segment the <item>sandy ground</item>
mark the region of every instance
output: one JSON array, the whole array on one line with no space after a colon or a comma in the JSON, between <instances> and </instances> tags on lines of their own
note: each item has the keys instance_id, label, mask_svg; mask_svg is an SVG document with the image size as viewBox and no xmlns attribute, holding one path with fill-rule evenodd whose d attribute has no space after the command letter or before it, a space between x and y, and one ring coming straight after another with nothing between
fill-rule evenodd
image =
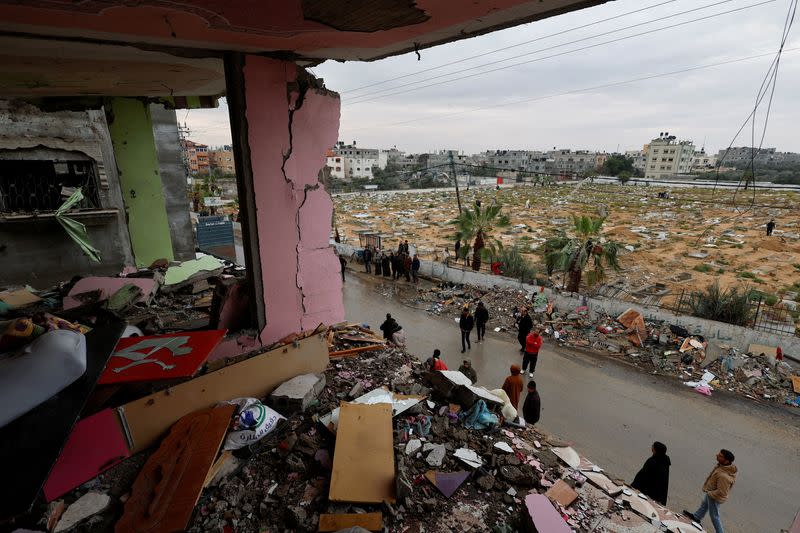
<instances>
[{"instance_id":1,"label":"sandy ground","mask_svg":"<svg viewBox=\"0 0 800 533\"><path fill-rule=\"evenodd\" d=\"M571 228L571 215L608 215L603 228L603 236L623 246L622 273L610 272L607 283L616 282L631 292L655 284L662 284L674 294L706 287L716 280L724 287L749 284L766 293L794 298L800 287L800 193L758 190L754 199L750 191L715 190L703 188L676 188L670 191L670 199L659 199L656 194L666 188L582 182L578 184L545 187L475 188L461 192L463 206L472 206L477 198L487 206L496 198L513 224L498 236L505 246L516 245L538 266L540 275L544 275L539 248L548 237ZM408 239L423 258L442 259L446 247L453 251L453 226L448 224L458 213L455 191L397 191L334 196L336 223L346 242L358 244L358 231L376 231L383 235L384 248L396 248L401 239ZM778 225L772 237L766 238L765 225L773 217ZM532 203L530 209L524 208L527 199Z\"/></svg>"},{"instance_id":2,"label":"sandy ground","mask_svg":"<svg viewBox=\"0 0 800 533\"><path fill-rule=\"evenodd\" d=\"M797 443L800 438L798 415L780 407L762 404L722 393L707 398L667 377L644 374L640 370L600 354L590 355L556 346L546 340L537 365L536 379L542 399L541 428L571 441L588 458L602 464L611 474L631 481L649 454L650 445L655 439L666 443L672 462L668 500L669 508L679 512L684 508L695 510L700 501L702 484L714 464L714 457L719 448L726 447L735 452L739 474L730 499L721 509L725 530L730 533L772 532L789 527L800 503L800 463L797 459ZM347 319L377 328L389 311L406 330L409 352L425 358L436 348L441 349L444 360L451 370L457 369L461 360L459 331L453 316L433 316L402 304L395 290L386 290L388 283L348 270L344 296ZM484 344L474 344L467 354L478 374L478 384L491 388L501 386L511 363L519 363L520 357L513 336L490 331ZM714 531L707 516L703 526ZM396 290L415 290L401 285Z\"/></svg>"}]
</instances>

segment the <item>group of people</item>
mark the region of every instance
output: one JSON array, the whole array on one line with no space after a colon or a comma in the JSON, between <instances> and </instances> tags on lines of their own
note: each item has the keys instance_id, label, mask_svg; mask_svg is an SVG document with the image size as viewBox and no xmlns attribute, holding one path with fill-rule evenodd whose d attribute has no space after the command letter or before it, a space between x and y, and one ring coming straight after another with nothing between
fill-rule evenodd
<instances>
[{"instance_id":1,"label":"group of people","mask_svg":"<svg viewBox=\"0 0 800 533\"><path fill-rule=\"evenodd\" d=\"M388 254L384 251L377 248L373 250L371 246L367 245L364 250L363 257L366 273L372 273L373 267L375 275L379 276L390 277L395 280L405 277L406 281L417 283L421 263L417 254L411 254L408 241L406 240L399 244L397 251L389 251Z\"/></svg>"},{"instance_id":2,"label":"group of people","mask_svg":"<svg viewBox=\"0 0 800 533\"><path fill-rule=\"evenodd\" d=\"M486 325L489 319L489 315L488 310L483 303L479 301L476 308L474 316L471 313L469 305L465 305L462 309L461 315L459 319L459 324L461 335L462 353L471 348L471 343L470 336L473 328L477 328L477 343L481 343L485 337Z\"/></svg>"}]
</instances>

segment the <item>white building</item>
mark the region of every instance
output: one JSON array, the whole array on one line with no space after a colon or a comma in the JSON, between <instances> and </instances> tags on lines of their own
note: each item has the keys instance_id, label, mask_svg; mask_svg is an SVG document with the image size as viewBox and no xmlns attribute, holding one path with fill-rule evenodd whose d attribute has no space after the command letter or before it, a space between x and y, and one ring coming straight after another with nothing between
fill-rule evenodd
<instances>
[{"instance_id":1,"label":"white building","mask_svg":"<svg viewBox=\"0 0 800 533\"><path fill-rule=\"evenodd\" d=\"M358 178L372 179L374 166L382 170L386 168L388 159L387 152L383 150L357 147L355 140L351 146L340 141L328 155L327 166L331 168L331 176L336 179L347 180Z\"/></svg>"},{"instance_id":2,"label":"white building","mask_svg":"<svg viewBox=\"0 0 800 533\"><path fill-rule=\"evenodd\" d=\"M633 164L634 168L643 172L645 171L647 159L647 151L643 150L630 150L625 152L625 156L633 160Z\"/></svg>"},{"instance_id":3,"label":"white building","mask_svg":"<svg viewBox=\"0 0 800 533\"><path fill-rule=\"evenodd\" d=\"M547 160L546 167L549 172L567 174L579 174L596 169L597 160L597 152L585 150L579 150L573 151L569 149L555 149L547 152Z\"/></svg>"},{"instance_id":4,"label":"white building","mask_svg":"<svg viewBox=\"0 0 800 533\"><path fill-rule=\"evenodd\" d=\"M675 136L671 136L667 133L663 133L657 138L652 140L649 146L645 171L645 179L668 179L681 174L688 174L692 166L695 148L692 142L687 140L677 141Z\"/></svg>"},{"instance_id":5,"label":"white building","mask_svg":"<svg viewBox=\"0 0 800 533\"><path fill-rule=\"evenodd\" d=\"M696 171L705 171L712 170L716 167L717 159L717 155L707 154L702 150L698 152L695 152L692 158L691 170Z\"/></svg>"}]
</instances>

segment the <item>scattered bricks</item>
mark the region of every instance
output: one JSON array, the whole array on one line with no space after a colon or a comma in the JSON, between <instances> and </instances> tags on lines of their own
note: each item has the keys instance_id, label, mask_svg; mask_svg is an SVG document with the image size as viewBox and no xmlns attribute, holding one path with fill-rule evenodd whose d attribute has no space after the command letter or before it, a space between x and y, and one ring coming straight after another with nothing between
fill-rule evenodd
<instances>
[{"instance_id":1,"label":"scattered bricks","mask_svg":"<svg viewBox=\"0 0 800 533\"><path fill-rule=\"evenodd\" d=\"M280 385L270 396L270 404L283 415L288 416L299 411L305 411L316 397L318 396L325 387L326 381L324 374L304 374L291 379Z\"/></svg>"}]
</instances>

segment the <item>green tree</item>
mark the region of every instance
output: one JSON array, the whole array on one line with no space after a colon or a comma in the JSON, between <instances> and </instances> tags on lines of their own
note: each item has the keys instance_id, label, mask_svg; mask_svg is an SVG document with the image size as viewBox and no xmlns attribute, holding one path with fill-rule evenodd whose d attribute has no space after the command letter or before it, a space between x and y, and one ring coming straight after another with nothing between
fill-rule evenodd
<instances>
[{"instance_id":1,"label":"green tree","mask_svg":"<svg viewBox=\"0 0 800 533\"><path fill-rule=\"evenodd\" d=\"M620 154L615 154L608 157L603 164L602 169L603 174L611 176L619 176L622 172L626 171L632 176L635 172L633 159Z\"/></svg>"},{"instance_id":2,"label":"green tree","mask_svg":"<svg viewBox=\"0 0 800 533\"><path fill-rule=\"evenodd\" d=\"M476 271L480 269L482 259L495 255L502 249L502 243L493 235L496 229L507 227L511 224L508 217L501 213L502 206L498 203L482 209L476 205L473 209L465 208L457 218L449 222L457 227L456 237L465 243L473 242L473 250L472 269ZM464 258L468 252L468 246L463 246L460 253Z\"/></svg>"},{"instance_id":3,"label":"green tree","mask_svg":"<svg viewBox=\"0 0 800 533\"><path fill-rule=\"evenodd\" d=\"M516 278L529 282L535 279L536 273L536 269L522 253L522 247L518 244L513 245L515 246L503 248L500 252L496 260L501 263L501 267L503 275L509 277Z\"/></svg>"},{"instance_id":4,"label":"green tree","mask_svg":"<svg viewBox=\"0 0 800 533\"><path fill-rule=\"evenodd\" d=\"M628 183L633 175L628 171L621 171L617 177L617 178L620 183L624 185Z\"/></svg>"},{"instance_id":5,"label":"green tree","mask_svg":"<svg viewBox=\"0 0 800 533\"><path fill-rule=\"evenodd\" d=\"M606 267L611 267L614 271L619 271L618 252L619 245L611 241L600 243L600 232L605 218L598 218L585 216L573 216L572 236L564 232L547 240L543 246L544 258L549 276L555 271L563 271L567 278L567 290L578 293L583 273L591 260L594 269L587 273L589 287L605 279Z\"/></svg>"}]
</instances>

